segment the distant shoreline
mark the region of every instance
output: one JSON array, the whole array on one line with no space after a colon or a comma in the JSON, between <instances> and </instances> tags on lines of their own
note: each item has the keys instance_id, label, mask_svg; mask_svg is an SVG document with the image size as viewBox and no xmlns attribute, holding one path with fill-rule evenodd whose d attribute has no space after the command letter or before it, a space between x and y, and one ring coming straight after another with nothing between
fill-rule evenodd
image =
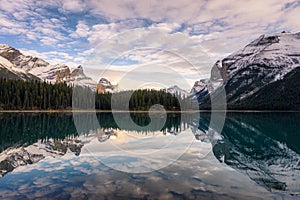
<instances>
[{"instance_id":1,"label":"distant shoreline","mask_svg":"<svg viewBox=\"0 0 300 200\"><path fill-rule=\"evenodd\" d=\"M122 110L117 110L111 111L113 110L73 110L68 109L64 110L0 110L0 113L74 113L89 113L93 112L100 113L112 113L110 112L126 113L130 112L131 113L162 113L165 111L156 110L158 111L140 110L128 110L130 111ZM220 112L225 113L223 112L230 113L275 113L273 112L280 113L300 113L300 110L213 110L215 111L207 110L195 110L179 111L175 111L167 110L164 112L169 113L198 113L202 112L205 113L216 112Z\"/></svg>"}]
</instances>

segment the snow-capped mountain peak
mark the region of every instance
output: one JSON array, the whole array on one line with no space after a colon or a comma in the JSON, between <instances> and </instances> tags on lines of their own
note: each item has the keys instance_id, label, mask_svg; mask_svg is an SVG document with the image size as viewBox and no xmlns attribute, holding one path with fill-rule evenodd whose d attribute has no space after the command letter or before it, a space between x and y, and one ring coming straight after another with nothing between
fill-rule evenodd
<instances>
[{"instance_id":1,"label":"snow-capped mountain peak","mask_svg":"<svg viewBox=\"0 0 300 200\"><path fill-rule=\"evenodd\" d=\"M0 57L0 76L4 78L13 79L31 80L36 80L40 78L34 76L34 75L28 73L24 70L20 68L15 67L15 65L5 58L1 56Z\"/></svg>"},{"instance_id":2,"label":"snow-capped mountain peak","mask_svg":"<svg viewBox=\"0 0 300 200\"><path fill-rule=\"evenodd\" d=\"M167 88L165 88L161 90L171 94L180 96L182 98L188 97L189 94L188 91L184 90L178 86L176 85L172 86Z\"/></svg>"},{"instance_id":3,"label":"snow-capped mountain peak","mask_svg":"<svg viewBox=\"0 0 300 200\"><path fill-rule=\"evenodd\" d=\"M97 85L97 92L100 93L113 93L117 91L118 90L117 87L118 87L117 85L113 85L107 78L100 78L100 79Z\"/></svg>"},{"instance_id":4,"label":"snow-capped mountain peak","mask_svg":"<svg viewBox=\"0 0 300 200\"><path fill-rule=\"evenodd\" d=\"M43 60L36 57L28 56L23 55L20 51L6 44L0 44L0 65L2 68L6 68L5 75L7 70L11 71L12 75L9 76L12 78L30 77L28 78L21 78L27 80L31 77L37 77L43 81L54 83L64 82L70 85L77 85L89 87L95 89L97 84L90 78L85 75L83 71L83 67L81 65L72 71L67 65L63 64L57 64L53 65ZM2 73L1 76L5 73Z\"/></svg>"},{"instance_id":5,"label":"snow-capped mountain peak","mask_svg":"<svg viewBox=\"0 0 300 200\"><path fill-rule=\"evenodd\" d=\"M190 92L191 94L195 94L200 92L206 89L207 87L208 80L204 79L202 79L200 80L195 82L193 87L192 88Z\"/></svg>"},{"instance_id":6,"label":"snow-capped mountain peak","mask_svg":"<svg viewBox=\"0 0 300 200\"><path fill-rule=\"evenodd\" d=\"M240 104L239 102L255 94L263 88L270 84L283 79L290 73L300 66L300 33L278 33L280 34L266 35L262 35L255 40L251 42L242 49L215 63L211 71L211 76L207 84L211 89L210 94L213 92L217 92L220 86L224 87L226 91L227 104L235 105ZM209 99L205 97L200 97L203 98Z\"/></svg>"}]
</instances>

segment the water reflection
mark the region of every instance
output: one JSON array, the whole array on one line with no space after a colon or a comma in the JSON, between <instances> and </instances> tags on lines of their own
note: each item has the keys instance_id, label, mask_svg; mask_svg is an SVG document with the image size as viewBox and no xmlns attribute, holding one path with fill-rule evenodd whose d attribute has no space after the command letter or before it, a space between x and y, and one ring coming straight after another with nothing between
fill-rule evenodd
<instances>
[{"instance_id":1,"label":"water reflection","mask_svg":"<svg viewBox=\"0 0 300 200\"><path fill-rule=\"evenodd\" d=\"M165 166L173 162L184 153L194 138L192 134L182 134L189 127L188 123L193 118L192 115L182 115L179 113L168 113L166 121L163 127L157 126L154 124L142 130L136 130L131 126L122 126L122 130L115 122L112 113L97 113L97 119L101 128L94 127L87 123L85 129L81 129L81 134L77 134L77 130L73 122L73 116L69 113L3 113L1 119L1 148L2 152L0 156L0 177L20 166L35 163L49 156L55 158L59 156L63 156L68 152L73 152L76 156L80 155L83 145L93 156L99 156L99 153L105 153L105 156L101 155L101 160L107 164L113 163L113 167L120 170L137 173L140 172L152 171ZM144 127L149 123L148 114L142 113L132 113L131 116L134 122L139 124ZM93 116L92 113L83 113L85 119L88 123ZM147 154L147 162L145 162L145 156L136 157L128 154L132 153ZM117 161L121 159L126 167L120 168ZM131 168L132 160L135 160L136 169ZM165 150L159 154L156 153L157 149ZM117 139L114 143L105 141L113 139ZM118 114L121 118L125 113ZM149 167L151 162L154 168ZM99 142L95 146L95 141ZM149 155L154 152L152 157ZM111 153L107 154L108 150ZM177 136L180 132L181 135Z\"/></svg>"},{"instance_id":2,"label":"water reflection","mask_svg":"<svg viewBox=\"0 0 300 200\"><path fill-rule=\"evenodd\" d=\"M170 168L162 169L152 173L144 180L151 181L155 184L170 185L173 175L169 174L170 169L174 174L179 174L178 180L185 180L185 184L178 182L180 192L174 190L170 198L193 197L192 193L185 194L185 189L195 192L202 190L198 184L205 188L208 184L215 191L224 191L227 184L236 187L236 191L244 192L248 189L241 186L241 181L236 179L232 182L220 184L225 181L217 178L205 180L204 174L212 174L216 176L217 172L211 172L217 167L221 169L225 168L224 163L234 169L244 174L252 180L270 191L284 191L288 194L299 195L300 191L300 141L299 132L300 128L299 113L228 113L222 133L215 131L213 123L210 127L210 113L184 114L168 113L166 123L162 128L153 126L149 129L144 131L136 130L129 126L120 130L111 113L97 113L97 118L101 126L101 130L87 128L82 135L78 135L73 120L72 114L64 113L1 113L0 118L0 146L1 150L0 161L0 170L6 170L4 174L15 169L3 162L3 155L8 155L8 151L18 149L19 157L24 157L25 149L30 159L24 161L24 165L40 161L49 156L58 160L70 150L75 155L80 155L78 159L65 160L59 162L70 162L77 160L82 170L89 170L91 166L87 166L79 160L86 160L87 153L86 148L95 141L104 148L106 144L112 142L121 144L124 149L133 148L140 151L147 151L152 148L157 148L171 138L177 138L176 146L170 147L168 152L162 154L172 153L177 146L184 145L192 139L198 141L186 153L186 158L173 164ZM127 153L120 156L119 151L116 155L107 154L106 160L117 167L129 159ZM139 125L144 126L150 123L147 113L132 113L131 118ZM211 157L198 156L203 148L202 144L209 144L213 153L219 164L210 161ZM103 167L97 171L108 183L112 177L116 176L117 172ZM124 177L123 183L139 181L139 179L129 175L119 175ZM130 157L130 162L142 164L137 155L134 159ZM139 137L139 142L131 142L129 136ZM235 173L231 172L227 177L239 176ZM186 137L186 131L192 133L191 137ZM141 138L151 142L142 144ZM58 167L56 174L65 173L65 171L60 171ZM4 182L9 180L10 176L2 178ZM201 191L199 195L209 195ZM146 174L142 174L135 177L144 177ZM37 154L37 149L44 152ZM205 170L200 167L208 166ZM97 180L91 178L93 183ZM91 171L90 177L94 176ZM87 117L91 114L86 113ZM111 192L119 193L112 190Z\"/></svg>"},{"instance_id":3,"label":"water reflection","mask_svg":"<svg viewBox=\"0 0 300 200\"><path fill-rule=\"evenodd\" d=\"M12 146L30 145L40 140L46 140L50 138L60 140L69 137L79 136L78 135L73 119L72 113L0 113L0 152ZM182 119L180 114L172 113L167 114L167 120L163 128L150 127L152 128L145 131L150 133L156 131L177 133L186 129L193 116L185 115ZM115 122L112 113L97 113L97 117L101 127L104 129L119 129L118 125ZM133 121L142 126L149 124L149 116L145 113L134 113L131 114ZM86 134L95 131L92 127L87 126L85 130L81 133ZM129 126L122 130L132 131L136 131ZM86 118L92 117L92 114L86 113ZM123 116L123 113L119 114Z\"/></svg>"},{"instance_id":4,"label":"water reflection","mask_svg":"<svg viewBox=\"0 0 300 200\"><path fill-rule=\"evenodd\" d=\"M20 146L24 144L29 145L34 143L40 140L45 140L49 138L58 139L63 139L69 136L77 136L76 128L73 122L72 114L68 113L0 113L0 152L10 147L16 146Z\"/></svg>"},{"instance_id":5,"label":"water reflection","mask_svg":"<svg viewBox=\"0 0 300 200\"><path fill-rule=\"evenodd\" d=\"M244 173L257 183L269 190L285 190L292 194L300 194L300 180L300 147L300 132L299 113L239 113L229 113L228 115L220 138L210 140L214 145L213 152L217 159L238 170ZM219 134L208 128L206 123L200 123L200 129L208 133ZM202 115L202 122L207 121L210 115Z\"/></svg>"}]
</instances>

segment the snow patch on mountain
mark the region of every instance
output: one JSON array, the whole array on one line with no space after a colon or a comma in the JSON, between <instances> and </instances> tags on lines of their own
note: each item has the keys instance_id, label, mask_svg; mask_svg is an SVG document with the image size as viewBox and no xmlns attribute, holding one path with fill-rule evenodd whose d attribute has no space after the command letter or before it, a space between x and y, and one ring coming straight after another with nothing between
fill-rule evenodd
<instances>
[{"instance_id":1,"label":"snow patch on mountain","mask_svg":"<svg viewBox=\"0 0 300 200\"><path fill-rule=\"evenodd\" d=\"M16 67L9 61L3 57L0 56L0 76L4 78L12 78L26 80L38 79L38 77L36 77L33 75L28 73L24 70Z\"/></svg>"},{"instance_id":2,"label":"snow patch on mountain","mask_svg":"<svg viewBox=\"0 0 300 200\"><path fill-rule=\"evenodd\" d=\"M113 93L118 91L118 87L117 85L113 85L107 78L101 78L98 83L97 88L97 92L100 93Z\"/></svg>"},{"instance_id":3,"label":"snow patch on mountain","mask_svg":"<svg viewBox=\"0 0 300 200\"><path fill-rule=\"evenodd\" d=\"M173 86L172 86L168 88L161 89L161 91L163 91L169 93L173 95L177 95L181 97L181 98L185 98L189 96L189 92L180 88L179 86L175 85Z\"/></svg>"},{"instance_id":4,"label":"snow patch on mountain","mask_svg":"<svg viewBox=\"0 0 300 200\"><path fill-rule=\"evenodd\" d=\"M192 94L196 94L200 92L204 92L202 91L208 90L208 80L206 79L201 79L203 80L196 81L193 86L190 92Z\"/></svg>"},{"instance_id":5,"label":"snow patch on mountain","mask_svg":"<svg viewBox=\"0 0 300 200\"><path fill-rule=\"evenodd\" d=\"M300 33L279 33L281 34L263 35L246 46L242 49L215 63L212 68L211 72L211 76L207 84L209 94L218 90L219 87L225 87L227 98L227 102L234 103L254 94L266 85L276 81L281 80L290 72L294 69L300 66Z\"/></svg>"},{"instance_id":6,"label":"snow patch on mountain","mask_svg":"<svg viewBox=\"0 0 300 200\"><path fill-rule=\"evenodd\" d=\"M13 48L8 45L4 44L0 44L0 65L3 66L9 70L13 71L13 73L20 73L28 75L33 75L37 77L43 81L49 82L53 84L55 83L64 82L70 85L77 85L91 88L92 89L96 89L97 83L90 78L85 75L83 71L83 67L80 65L75 69L71 71L67 65L61 64L52 65L45 61L36 57L28 56L23 55L19 50Z\"/></svg>"}]
</instances>

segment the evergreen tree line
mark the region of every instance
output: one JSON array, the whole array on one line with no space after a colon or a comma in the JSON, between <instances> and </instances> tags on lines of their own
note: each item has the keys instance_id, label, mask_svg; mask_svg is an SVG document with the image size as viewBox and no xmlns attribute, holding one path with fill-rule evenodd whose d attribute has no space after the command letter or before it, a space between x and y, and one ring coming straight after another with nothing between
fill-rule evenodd
<instances>
[{"instance_id":1,"label":"evergreen tree line","mask_svg":"<svg viewBox=\"0 0 300 200\"><path fill-rule=\"evenodd\" d=\"M112 106L111 101L113 101L113 109L124 110L143 110L147 110L152 106L156 104L160 104L167 110L181 110L198 109L193 107L190 98L183 98L178 94L172 94L162 91L143 89L145 90L125 91L113 94L95 94L91 89L84 87L79 87L77 86L74 88L64 83L52 84L35 80L35 81L14 80L2 78L0 81L0 109L5 110L27 110L72 109L72 95L74 95L76 99L73 103L74 108L85 109L111 110Z\"/></svg>"},{"instance_id":2,"label":"evergreen tree line","mask_svg":"<svg viewBox=\"0 0 300 200\"><path fill-rule=\"evenodd\" d=\"M49 109L66 109L71 107L72 88L63 83L55 84L54 85L43 82L37 80L33 81L14 80L4 79L0 79L0 109L9 110L23 109L27 110L42 109L40 110Z\"/></svg>"}]
</instances>

